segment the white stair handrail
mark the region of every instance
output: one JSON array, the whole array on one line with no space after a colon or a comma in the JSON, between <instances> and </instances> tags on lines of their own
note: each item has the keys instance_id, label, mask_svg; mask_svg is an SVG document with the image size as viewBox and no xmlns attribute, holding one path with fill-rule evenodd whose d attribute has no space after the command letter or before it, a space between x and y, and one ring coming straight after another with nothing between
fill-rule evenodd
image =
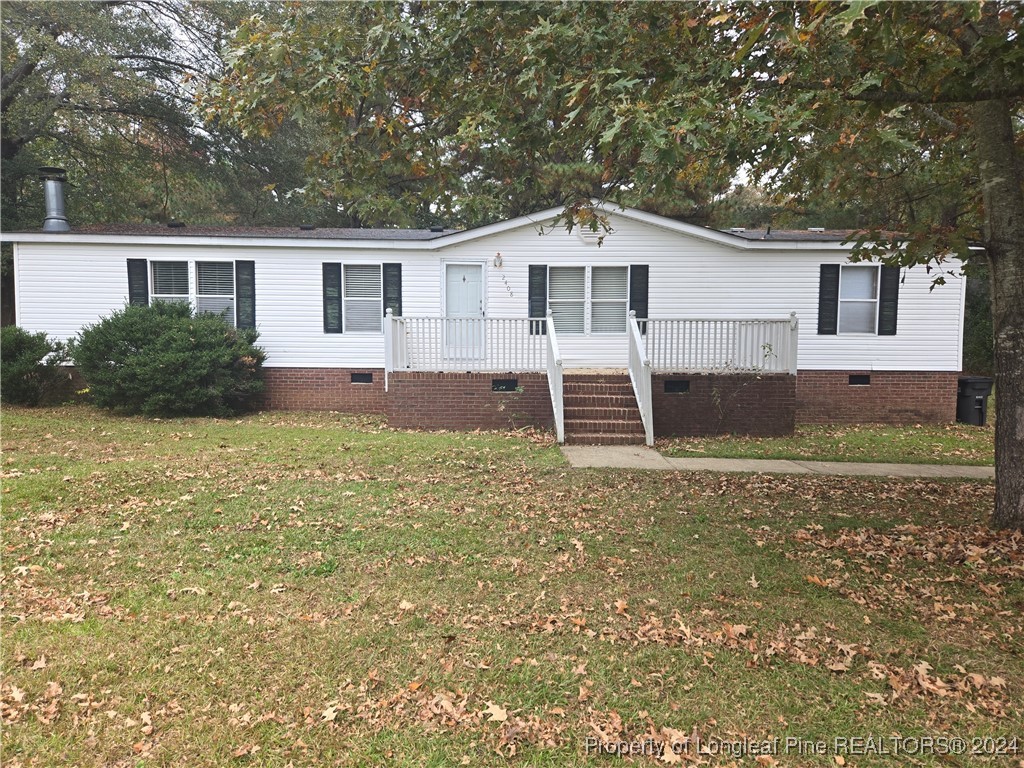
<instances>
[{"instance_id":1,"label":"white stair handrail","mask_svg":"<svg viewBox=\"0 0 1024 768\"><path fill-rule=\"evenodd\" d=\"M653 409L651 377L651 365L638 324L635 311L630 309L628 320L628 371L645 431L645 444L653 447L654 441Z\"/></svg>"},{"instance_id":2,"label":"white stair handrail","mask_svg":"<svg viewBox=\"0 0 1024 768\"><path fill-rule=\"evenodd\" d=\"M564 423L564 405L563 364L559 348L552 314L549 310L545 319L546 337L546 365L549 390L551 395L557 442L561 444L565 442Z\"/></svg>"}]
</instances>

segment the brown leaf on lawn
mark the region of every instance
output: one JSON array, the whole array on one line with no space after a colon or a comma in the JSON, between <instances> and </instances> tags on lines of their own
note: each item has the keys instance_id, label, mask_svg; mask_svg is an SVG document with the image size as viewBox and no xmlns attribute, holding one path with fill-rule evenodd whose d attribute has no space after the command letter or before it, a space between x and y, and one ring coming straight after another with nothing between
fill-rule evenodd
<instances>
[{"instance_id":1,"label":"brown leaf on lawn","mask_svg":"<svg viewBox=\"0 0 1024 768\"><path fill-rule=\"evenodd\" d=\"M403 612L415 610L416 606L415 604L403 599L398 606L399 610Z\"/></svg>"},{"instance_id":2,"label":"brown leaf on lawn","mask_svg":"<svg viewBox=\"0 0 1024 768\"><path fill-rule=\"evenodd\" d=\"M44 653L29 667L32 671L44 669L47 665L47 659Z\"/></svg>"},{"instance_id":3,"label":"brown leaf on lawn","mask_svg":"<svg viewBox=\"0 0 1024 768\"><path fill-rule=\"evenodd\" d=\"M488 722L505 722L508 718L507 711L497 704L491 702L487 702L488 706L481 714L484 715L489 715Z\"/></svg>"},{"instance_id":4,"label":"brown leaf on lawn","mask_svg":"<svg viewBox=\"0 0 1024 768\"><path fill-rule=\"evenodd\" d=\"M622 599L620 599L615 601L614 605L616 614L621 615L627 615L628 602Z\"/></svg>"}]
</instances>

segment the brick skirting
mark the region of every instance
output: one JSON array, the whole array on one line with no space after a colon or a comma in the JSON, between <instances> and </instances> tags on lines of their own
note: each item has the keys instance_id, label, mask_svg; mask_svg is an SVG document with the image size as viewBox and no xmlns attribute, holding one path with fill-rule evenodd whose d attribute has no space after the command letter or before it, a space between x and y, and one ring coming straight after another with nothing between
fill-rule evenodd
<instances>
[{"instance_id":1,"label":"brick skirting","mask_svg":"<svg viewBox=\"0 0 1024 768\"><path fill-rule=\"evenodd\" d=\"M256 403L259 408L286 410L327 410L351 413L384 413L384 369L298 368L279 368L265 367L263 371L266 390ZM372 375L372 383L352 383L352 374Z\"/></svg>"},{"instance_id":2,"label":"brick skirting","mask_svg":"<svg viewBox=\"0 0 1024 768\"><path fill-rule=\"evenodd\" d=\"M952 423L955 417L958 372L868 371L831 371L801 370L796 378L783 374L749 375L655 375L652 380L656 436L695 436L731 433L768 436L792 433L794 422L805 423ZM527 426L553 427L553 417L545 373L506 374L401 372L390 375L390 392L384 393L382 369L264 368L266 390L257 407L287 410L331 410L343 412L385 414L395 427L435 429L498 429ZM521 392L492 392L495 378L517 378ZM688 393L665 393L665 379L689 381ZM352 383L352 374L372 374L373 383ZM850 375L871 377L869 385L850 384Z\"/></svg>"},{"instance_id":3,"label":"brick skirting","mask_svg":"<svg viewBox=\"0 0 1024 768\"><path fill-rule=\"evenodd\" d=\"M952 423L955 419L959 372L886 371L834 371L800 370L797 379L797 396L796 419L802 423L917 423ZM870 376L870 384L850 384L850 376Z\"/></svg>"},{"instance_id":4,"label":"brick skirting","mask_svg":"<svg viewBox=\"0 0 1024 768\"><path fill-rule=\"evenodd\" d=\"M546 373L452 373L398 372L389 375L389 390L386 396L386 412L389 425L400 428L469 430L474 429L503 429L530 426L549 428L553 427L553 414ZM519 391L492 391L493 380L516 378Z\"/></svg>"},{"instance_id":5,"label":"brick skirting","mask_svg":"<svg viewBox=\"0 0 1024 768\"><path fill-rule=\"evenodd\" d=\"M796 378L787 374L748 375L744 374L687 374L669 375L657 374L652 377L652 393L655 435L659 437L678 436L707 436L730 433L757 436L771 436L791 434L794 429L796 393ZM686 392L666 392L666 379L677 388L689 386Z\"/></svg>"}]
</instances>

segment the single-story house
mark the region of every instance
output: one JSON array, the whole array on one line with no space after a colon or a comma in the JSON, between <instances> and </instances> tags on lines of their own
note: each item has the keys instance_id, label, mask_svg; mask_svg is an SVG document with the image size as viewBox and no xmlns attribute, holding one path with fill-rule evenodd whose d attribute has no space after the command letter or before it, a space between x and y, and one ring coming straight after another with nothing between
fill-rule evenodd
<instances>
[{"instance_id":1,"label":"single-story house","mask_svg":"<svg viewBox=\"0 0 1024 768\"><path fill-rule=\"evenodd\" d=\"M264 407L384 413L395 426L454 429L536 425L556 428L559 438L579 442L650 442L654 436L716 433L779 434L791 431L795 422L952 422L961 362L965 280L953 278L937 288L924 268L901 269L850 261L849 231L715 231L631 209L606 208L609 232L557 227L557 208L465 231L446 230L212 227L140 225L67 226L59 173L48 179L48 218L43 230L2 234L13 245L17 324L62 340L129 302L188 301L201 311L222 312L229 323L257 328L267 356Z\"/></svg>"}]
</instances>

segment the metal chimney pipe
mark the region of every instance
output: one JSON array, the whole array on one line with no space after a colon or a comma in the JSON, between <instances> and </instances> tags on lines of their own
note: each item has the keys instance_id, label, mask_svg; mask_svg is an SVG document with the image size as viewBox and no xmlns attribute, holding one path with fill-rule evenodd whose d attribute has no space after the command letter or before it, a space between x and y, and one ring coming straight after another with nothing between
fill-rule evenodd
<instances>
[{"instance_id":1,"label":"metal chimney pipe","mask_svg":"<svg viewBox=\"0 0 1024 768\"><path fill-rule=\"evenodd\" d=\"M63 168L51 167L39 167L40 178L44 183L44 191L46 215L42 228L44 232L58 233L71 231L66 215L63 190L66 179L66 172Z\"/></svg>"}]
</instances>

